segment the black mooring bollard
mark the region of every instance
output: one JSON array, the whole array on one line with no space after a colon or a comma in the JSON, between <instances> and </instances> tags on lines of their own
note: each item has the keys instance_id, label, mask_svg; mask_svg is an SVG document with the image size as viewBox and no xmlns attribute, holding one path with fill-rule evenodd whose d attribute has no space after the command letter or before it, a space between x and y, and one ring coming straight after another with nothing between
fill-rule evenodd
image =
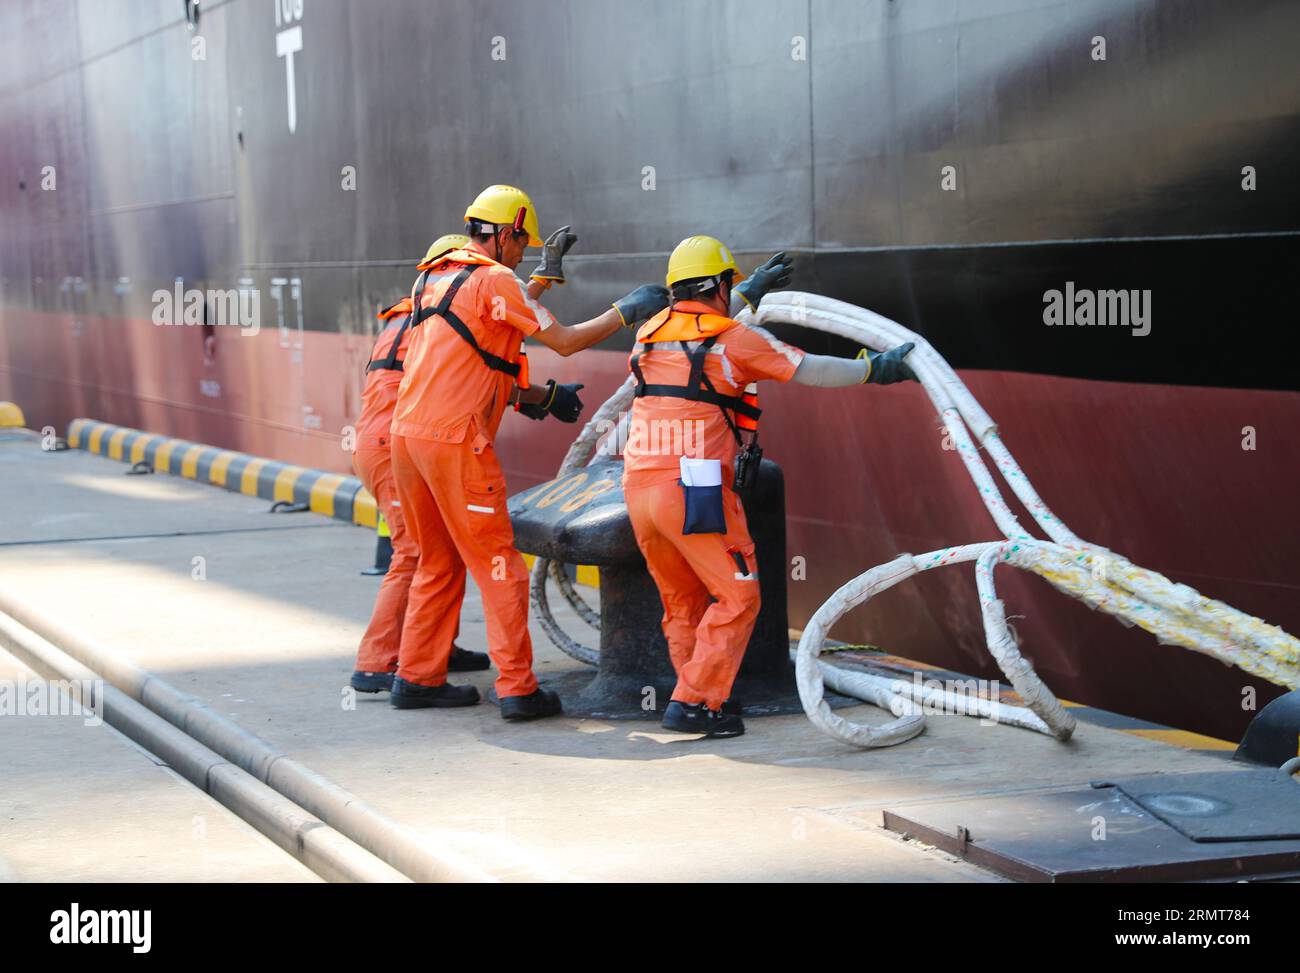
<instances>
[{"instance_id":1,"label":"black mooring bollard","mask_svg":"<svg viewBox=\"0 0 1300 973\"><path fill-rule=\"evenodd\" d=\"M600 661L596 671L573 672L544 680L547 686L559 690L567 713L611 718L650 717L664 709L670 697L675 680L661 626L663 607L635 540L621 490L622 462L604 461L515 495L509 505L517 547L525 552L571 564L594 564L600 568ZM748 525L755 544L762 605L733 693L750 717L801 710L790 660L786 592L784 477L778 464L764 459L755 484L743 501ZM579 639L595 635L581 625L570 634ZM562 601L552 588L551 605Z\"/></svg>"}]
</instances>

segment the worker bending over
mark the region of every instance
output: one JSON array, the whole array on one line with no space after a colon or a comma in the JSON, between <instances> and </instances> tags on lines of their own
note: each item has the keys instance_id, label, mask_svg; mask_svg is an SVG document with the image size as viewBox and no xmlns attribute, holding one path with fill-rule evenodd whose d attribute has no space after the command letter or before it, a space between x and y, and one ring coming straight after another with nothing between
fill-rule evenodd
<instances>
[{"instance_id":1,"label":"worker bending over","mask_svg":"<svg viewBox=\"0 0 1300 973\"><path fill-rule=\"evenodd\" d=\"M891 382L914 377L903 360L913 347L911 342L881 354L864 351L856 360L808 354L780 341L760 327L740 323L727 314L735 296L737 307L756 307L767 290L789 283L792 265L783 253L775 255L746 279L740 273L728 248L712 236L695 236L682 241L670 255L667 277L673 303L640 328L629 364L637 383L624 454L623 488L632 526L664 606L662 625L678 681L661 722L665 729L723 737L737 736L745 732L738 706L728 700L761 605L754 548L739 495L758 473L756 381L770 379L827 387ZM685 429L699 430L700 436L670 435Z\"/></svg>"},{"instance_id":2,"label":"worker bending over","mask_svg":"<svg viewBox=\"0 0 1300 973\"><path fill-rule=\"evenodd\" d=\"M532 670L532 648L527 625L528 572L515 546L506 504L506 484L493 444L514 383L527 384L519 366L522 341L528 335L567 357L658 311L669 303L665 287L644 284L593 320L565 327L527 293L513 272L528 245L541 246L536 210L527 194L512 186L492 186L482 192L465 211L470 244L425 264L413 291L416 311L392 426L393 471L406 524L421 553L410 590L390 700L397 708L469 706L479 701L474 686L453 686L446 681L468 569L482 594L490 654L499 674L496 683L503 719L514 720L556 715L563 709L557 694L539 688Z\"/></svg>"},{"instance_id":3,"label":"worker bending over","mask_svg":"<svg viewBox=\"0 0 1300 973\"><path fill-rule=\"evenodd\" d=\"M377 314L387 325L378 335L369 358L354 448L353 466L389 526L392 549L391 562L378 591L370 620L359 647L350 686L360 692L390 691L397 661L410 584L420 555L414 539L406 526L392 475L390 428L411 334L411 297L407 297ZM576 422L583 406L576 393L582 386L558 385L552 380L542 387L516 388L511 396L518 410L537 420L549 413L566 422ZM530 297L536 298L554 282L563 283L562 256L577 238L564 227L547 240L546 256L527 287ZM477 671L489 668L488 655L453 646L448 671ZM470 243L468 235L447 233L428 248L421 266Z\"/></svg>"}]
</instances>

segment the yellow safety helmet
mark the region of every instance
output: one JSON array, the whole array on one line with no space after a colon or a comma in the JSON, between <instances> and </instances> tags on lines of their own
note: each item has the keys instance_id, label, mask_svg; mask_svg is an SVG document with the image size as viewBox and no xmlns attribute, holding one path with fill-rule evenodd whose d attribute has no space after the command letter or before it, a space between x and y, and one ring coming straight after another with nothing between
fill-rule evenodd
<instances>
[{"instance_id":1,"label":"yellow safety helmet","mask_svg":"<svg viewBox=\"0 0 1300 973\"><path fill-rule=\"evenodd\" d=\"M462 249L470 244L470 239L466 234L453 233L441 236L431 244L420 263L426 263L456 249Z\"/></svg>"},{"instance_id":2,"label":"yellow safety helmet","mask_svg":"<svg viewBox=\"0 0 1300 973\"><path fill-rule=\"evenodd\" d=\"M529 246L539 247L544 245L540 235L537 213L529 196L518 188L506 185L494 185L483 190L466 210L464 218L468 223L471 219L500 226L512 225L527 232Z\"/></svg>"},{"instance_id":3,"label":"yellow safety helmet","mask_svg":"<svg viewBox=\"0 0 1300 973\"><path fill-rule=\"evenodd\" d=\"M681 241L672 252L669 259L666 283L669 288L680 281L718 276L729 269L734 273L732 284L744 279L729 248L718 239L708 235L696 235Z\"/></svg>"},{"instance_id":4,"label":"yellow safety helmet","mask_svg":"<svg viewBox=\"0 0 1300 973\"><path fill-rule=\"evenodd\" d=\"M16 404L6 401L0 401L0 428L25 428L25 419L21 410Z\"/></svg>"}]
</instances>

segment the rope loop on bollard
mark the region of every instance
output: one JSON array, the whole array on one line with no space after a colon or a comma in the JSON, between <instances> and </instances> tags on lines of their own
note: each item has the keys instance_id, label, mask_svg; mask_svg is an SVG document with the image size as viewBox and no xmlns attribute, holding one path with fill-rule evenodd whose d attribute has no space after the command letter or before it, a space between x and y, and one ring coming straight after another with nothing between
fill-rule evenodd
<instances>
[{"instance_id":1,"label":"rope loop on bollard","mask_svg":"<svg viewBox=\"0 0 1300 973\"><path fill-rule=\"evenodd\" d=\"M1024 701L1024 708L990 702L1009 722L1068 741L1076 723L1021 654L994 586L993 569L1002 563L1033 571L1062 591L1116 617L1122 624L1139 626L1163 642L1189 648L1291 689L1300 688L1300 641L1285 631L1079 538L1046 506L1002 440L997 427L943 357L920 335L868 309L809 293L782 291L767 295L756 311L742 310L737 319L760 325L791 324L844 337L879 351L913 341L907 361L931 401L992 520L1003 535L1002 539L944 549L917 556L901 555L858 576L837 590L811 618L795 653L798 688L805 711L815 725L834 738L859 747L890 746L912 738L924 730L924 714L908 708L921 701L879 677L831 666L818 660L830 627L851 609L917 572L973 560L988 651ZM532 601L544 629L560 649L586 664L596 665L600 653L570 639L555 622L546 599L545 582L548 570L580 617L597 628L599 620L557 567L539 559L531 575ZM634 395L631 376L594 414L571 446L559 471L560 477L589 463L616 414L624 421ZM880 726L857 725L833 713L823 698L826 685L892 711L897 719ZM1049 539L1037 539L1022 526L1004 499L979 451L984 448L995 468ZM981 708L967 705L959 711L982 716ZM624 427L621 421L613 444L620 442Z\"/></svg>"}]
</instances>

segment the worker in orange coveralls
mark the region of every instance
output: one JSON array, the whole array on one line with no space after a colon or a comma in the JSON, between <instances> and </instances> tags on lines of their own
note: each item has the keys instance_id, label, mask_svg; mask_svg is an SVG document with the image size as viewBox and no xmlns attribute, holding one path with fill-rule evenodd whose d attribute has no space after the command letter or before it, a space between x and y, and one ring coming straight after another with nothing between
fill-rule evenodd
<instances>
[{"instance_id":1,"label":"worker in orange coveralls","mask_svg":"<svg viewBox=\"0 0 1300 973\"><path fill-rule=\"evenodd\" d=\"M746 489L758 471L756 381L769 379L829 387L874 382L885 384L914 376L902 360L912 349L911 342L881 354L864 351L856 360L807 354L778 340L761 327L737 322L730 313L758 305L766 291L789 283L792 263L779 253L744 279L727 247L714 237L696 236L682 241L670 256L667 278L673 304L641 327L628 365L637 382L624 451L623 490L636 539L662 597L664 633L678 680L661 722L665 729L718 737L740 736L745 730L739 706L729 698L759 611L760 593L754 550L738 490Z\"/></svg>"},{"instance_id":2,"label":"worker in orange coveralls","mask_svg":"<svg viewBox=\"0 0 1300 973\"><path fill-rule=\"evenodd\" d=\"M555 715L563 710L557 694L539 687L532 671L532 647L528 629L528 572L515 546L506 504L506 484L493 444L514 383L527 384L519 365L523 338L530 335L562 356L575 354L667 306L667 289L643 284L598 317L567 327L527 294L514 272L528 246L543 246L536 211L528 195L513 186L496 185L481 192L464 213L471 244L419 266L423 273L413 289L416 310L392 427L393 472L403 513L421 554L410 590L390 702L398 708L471 706L479 701L478 689L446 682L468 570L481 593L502 718L524 720ZM545 278L550 248L539 270Z\"/></svg>"},{"instance_id":3,"label":"worker in orange coveralls","mask_svg":"<svg viewBox=\"0 0 1300 973\"><path fill-rule=\"evenodd\" d=\"M405 524L392 473L390 428L411 334L409 314L413 305L409 296L379 312L379 319L390 323L379 334L370 355L353 460L354 468L389 525L393 556L375 601L371 620L359 646L351 687L360 692L390 691L397 664L402 629L409 589L420 555L414 539ZM582 386L558 386L551 382L544 386L514 391L511 401L530 418L542 419L548 412L567 422L575 422L583 407L575 392ZM477 671L489 668L488 655L454 646L449 662L449 671ZM470 244L464 234L446 234L430 246L421 264ZM564 282L559 257L555 257L552 277L533 279L528 286L529 297L537 298L553 281ZM562 240L564 251L577 239L564 228L551 241Z\"/></svg>"}]
</instances>

